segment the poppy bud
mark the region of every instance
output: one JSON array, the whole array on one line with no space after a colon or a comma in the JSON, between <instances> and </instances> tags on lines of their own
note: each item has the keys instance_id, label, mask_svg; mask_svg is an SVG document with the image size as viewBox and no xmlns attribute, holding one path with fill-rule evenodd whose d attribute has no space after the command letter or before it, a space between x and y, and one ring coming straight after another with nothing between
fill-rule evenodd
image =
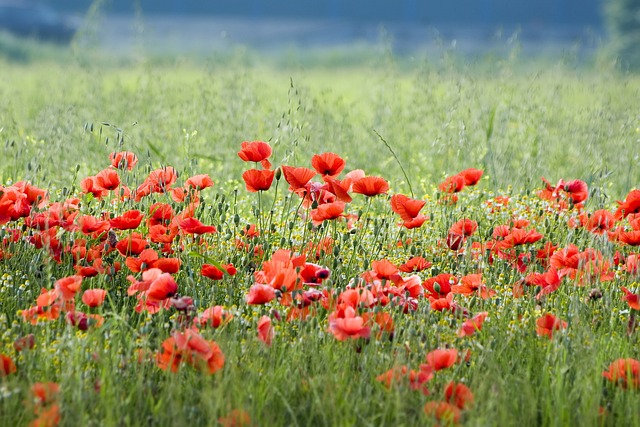
<instances>
[{"instance_id":1,"label":"poppy bud","mask_svg":"<svg viewBox=\"0 0 640 427\"><path fill-rule=\"evenodd\" d=\"M281 168L277 168L275 174L275 178L278 182L281 178L282 174Z\"/></svg>"},{"instance_id":2,"label":"poppy bud","mask_svg":"<svg viewBox=\"0 0 640 427\"><path fill-rule=\"evenodd\" d=\"M440 284L436 283L433 286L434 290L436 293L440 293L441 292L441 288Z\"/></svg>"}]
</instances>

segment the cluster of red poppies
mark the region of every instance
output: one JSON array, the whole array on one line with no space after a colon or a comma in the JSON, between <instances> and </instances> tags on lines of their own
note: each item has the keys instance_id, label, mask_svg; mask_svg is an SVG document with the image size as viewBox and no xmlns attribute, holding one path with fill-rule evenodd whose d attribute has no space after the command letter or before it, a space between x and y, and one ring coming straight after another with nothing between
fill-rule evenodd
<instances>
[{"instance_id":1,"label":"cluster of red poppies","mask_svg":"<svg viewBox=\"0 0 640 427\"><path fill-rule=\"evenodd\" d=\"M541 301L568 284L580 286L614 280L616 272L637 277L639 255L628 249L640 244L640 190L631 191L614 212L604 209L589 212L584 206L590 192L583 180L560 181L554 186L546 180L538 195L545 210L566 216L568 227L607 237L616 249L612 257L590 247L582 249L570 242L562 248L532 227L533 214L528 220L514 214L508 222L493 226L486 240L477 236L482 223L465 216L452 223L437 245L454 259L465 257L477 262L477 271L463 276L454 271L429 274L432 263L419 254L396 264L385 258L350 264L356 273L348 284L330 283L331 269L317 263L337 249L330 234L293 249L278 249L265 255L257 239L269 239L270 230L259 230L254 223L240 229L234 244L238 251L252 251L255 270L244 299L248 307L268 305L270 316L262 315L256 325L257 337L269 346L276 337L271 321L282 322L281 311L286 311L285 321L303 321L319 315L326 331L340 341L363 341L394 336L394 313L415 313L424 305L437 312L452 312L460 322L458 338L470 337L481 330L489 312L473 313L462 305L465 295L487 300L498 293L484 283L483 268L500 263L523 277L510 286L513 298L531 297ZM224 355L216 343L203 337L201 330L207 326L218 328L231 321L234 315L222 306L211 306L198 315L192 299L174 276L193 252L183 249L196 241L196 249L208 246L206 235L217 232L217 226L203 223L195 217L201 202L201 191L214 185L209 175L194 175L177 187L178 174L171 166L154 170L132 191L120 179L139 161L133 152L111 153L111 166L81 181L82 195L51 203L47 191L25 182L0 187L0 224L7 224L0 246L0 259L10 259L21 240L48 253L51 259L61 264L70 260L76 274L58 279L50 289L43 288L34 305L21 311L24 320L31 323L56 320L63 314L66 323L81 330L102 325L101 306L109 299L125 294L95 287L92 276L125 277L119 272L126 267L129 285L125 295L137 298L136 311L154 314L166 309L184 313L177 327L163 343L154 360L161 369L176 371L183 363L212 374L224 366ZM390 210L400 217L399 228L416 231L431 219L421 212L428 201L398 193L386 196L390 189L386 180L357 169L342 175L347 162L334 152L313 155L310 168L282 165L273 170L271 145L263 141L243 142L238 157L257 166L241 174L248 192L267 192L275 180L284 179L301 203L295 213L311 231L327 221L346 221L346 229L365 235L367 226L357 214L346 212L355 195L387 198ZM439 349L426 354L427 362L414 371L404 366L393 368L379 378L388 388L407 379L410 387L424 392L434 373L470 356L454 349ZM427 402L425 411L439 419L456 422L473 401L473 393L463 384L450 383L445 390L445 400ZM478 184L484 172L469 168L444 180L439 186L439 203L456 204L460 190ZM615 361L602 376L626 389L640 387L640 361L628 358ZM568 323L549 312L536 319L536 334L552 339L568 327ZM217 281L236 275L242 267L227 263L208 262L201 265L201 276ZM93 217L82 206L92 198L104 199L118 215L105 212ZM173 204L151 200L148 208L124 210L124 201L140 203L155 194L171 197ZM487 212L509 212L510 199L502 195L485 202ZM621 298L627 302L633 316L640 308L639 295L620 286ZM9 375L17 370L12 358L2 354L0 375ZM20 351L34 346L23 337L16 341Z\"/></svg>"}]
</instances>

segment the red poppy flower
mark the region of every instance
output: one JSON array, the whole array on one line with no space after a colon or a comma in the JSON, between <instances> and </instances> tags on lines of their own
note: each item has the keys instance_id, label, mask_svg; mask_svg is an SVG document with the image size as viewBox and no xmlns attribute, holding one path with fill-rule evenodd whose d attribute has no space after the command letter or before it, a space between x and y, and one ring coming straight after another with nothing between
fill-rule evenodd
<instances>
[{"instance_id":1,"label":"red poppy flower","mask_svg":"<svg viewBox=\"0 0 640 427\"><path fill-rule=\"evenodd\" d=\"M203 326L210 326L214 328L217 328L229 322L233 317L231 313L227 311L221 306L214 306L206 309L195 321L198 325Z\"/></svg>"},{"instance_id":2,"label":"red poppy flower","mask_svg":"<svg viewBox=\"0 0 640 427\"><path fill-rule=\"evenodd\" d=\"M171 205L164 203L157 202L153 204L149 207L149 214L148 225L149 227L157 225L169 225L174 217L174 213Z\"/></svg>"},{"instance_id":3,"label":"red poppy flower","mask_svg":"<svg viewBox=\"0 0 640 427\"><path fill-rule=\"evenodd\" d=\"M313 156L311 162L314 169L324 177L334 178L340 174L344 168L346 163L340 156L336 154L331 152L327 152L322 154Z\"/></svg>"},{"instance_id":4,"label":"red poppy flower","mask_svg":"<svg viewBox=\"0 0 640 427\"><path fill-rule=\"evenodd\" d=\"M406 273L417 272L422 271L426 269L431 267L432 263L424 259L423 257L417 256L410 259L405 263L399 266L399 270Z\"/></svg>"},{"instance_id":5,"label":"red poppy flower","mask_svg":"<svg viewBox=\"0 0 640 427\"><path fill-rule=\"evenodd\" d=\"M212 187L214 184L212 180L208 174L198 174L200 175L195 175L187 179L184 184L185 188L190 188L200 190L207 188Z\"/></svg>"},{"instance_id":6,"label":"red poppy flower","mask_svg":"<svg viewBox=\"0 0 640 427\"><path fill-rule=\"evenodd\" d=\"M199 235L209 233L215 233L217 230L215 226L211 225L204 225L202 222L195 218L184 218L179 224L179 228L184 232L190 234L197 234Z\"/></svg>"},{"instance_id":7,"label":"red poppy flower","mask_svg":"<svg viewBox=\"0 0 640 427\"><path fill-rule=\"evenodd\" d=\"M111 227L109 221L103 220L90 215L85 215L77 217L77 222L79 226L82 233L86 235L94 234L98 235L102 233L107 232Z\"/></svg>"},{"instance_id":8,"label":"red poppy flower","mask_svg":"<svg viewBox=\"0 0 640 427\"><path fill-rule=\"evenodd\" d=\"M634 310L640 310L640 295L635 294L631 292L626 288L621 286L621 290L626 294L622 297L623 300L627 302L630 308Z\"/></svg>"},{"instance_id":9,"label":"red poppy flower","mask_svg":"<svg viewBox=\"0 0 640 427\"><path fill-rule=\"evenodd\" d=\"M80 185L82 192L86 194L91 194L95 197L99 199L108 195L108 190L105 189L99 186L93 176L89 176L81 180Z\"/></svg>"},{"instance_id":10,"label":"red poppy flower","mask_svg":"<svg viewBox=\"0 0 640 427\"><path fill-rule=\"evenodd\" d=\"M201 275L205 277L209 278L213 280L222 280L223 276L224 276L224 272L219 269L215 266L208 264L203 264L201 271ZM228 274L232 276L236 274L236 268L231 264L225 264L221 266Z\"/></svg>"},{"instance_id":11,"label":"red poppy flower","mask_svg":"<svg viewBox=\"0 0 640 427\"><path fill-rule=\"evenodd\" d=\"M584 201L588 198L588 186L584 181L576 179L571 181L565 182L564 183L561 179L556 188L562 190L567 193L570 199L571 199L575 205Z\"/></svg>"},{"instance_id":12,"label":"red poppy flower","mask_svg":"<svg viewBox=\"0 0 640 427\"><path fill-rule=\"evenodd\" d=\"M76 293L80 290L82 282L83 277L76 275L70 276L57 280L54 284L54 288L59 294L63 299L68 300L73 299Z\"/></svg>"},{"instance_id":13,"label":"red poppy flower","mask_svg":"<svg viewBox=\"0 0 640 427\"><path fill-rule=\"evenodd\" d=\"M386 193L389 189L389 185L383 178L375 176L369 176L359 179L353 183L353 187L352 191L355 193L362 194L366 196L370 197Z\"/></svg>"},{"instance_id":14,"label":"red poppy flower","mask_svg":"<svg viewBox=\"0 0 640 427\"><path fill-rule=\"evenodd\" d=\"M97 307L103 304L107 293L107 291L102 289L88 289L83 293L82 300L87 306L92 307Z\"/></svg>"},{"instance_id":15,"label":"red poppy flower","mask_svg":"<svg viewBox=\"0 0 640 427\"><path fill-rule=\"evenodd\" d=\"M439 190L446 193L456 193L462 191L466 184L465 177L461 175L454 175L449 177L444 181L438 185Z\"/></svg>"},{"instance_id":16,"label":"red poppy flower","mask_svg":"<svg viewBox=\"0 0 640 427\"><path fill-rule=\"evenodd\" d=\"M455 349L437 349L432 351L427 354L426 359L427 363L436 371L448 368L454 365L458 358L458 351Z\"/></svg>"},{"instance_id":17,"label":"red poppy flower","mask_svg":"<svg viewBox=\"0 0 640 427\"><path fill-rule=\"evenodd\" d=\"M540 299L542 296L547 295L556 291L561 287L562 279L555 267L550 267L545 273L530 273L525 279L525 283L530 286L539 286L542 288L536 296L536 299Z\"/></svg>"},{"instance_id":18,"label":"red poppy flower","mask_svg":"<svg viewBox=\"0 0 640 427\"><path fill-rule=\"evenodd\" d=\"M115 168L122 169L132 170L135 165L137 164L138 160L137 156L132 152L122 151L124 152L114 152L110 153L109 158L111 162L111 166Z\"/></svg>"},{"instance_id":19,"label":"red poppy flower","mask_svg":"<svg viewBox=\"0 0 640 427\"><path fill-rule=\"evenodd\" d=\"M16 372L17 370L16 366L12 359L8 356L4 354L0 354L0 377L7 376Z\"/></svg>"},{"instance_id":20,"label":"red poppy flower","mask_svg":"<svg viewBox=\"0 0 640 427\"><path fill-rule=\"evenodd\" d=\"M402 194L396 194L391 197L390 202L391 207L393 211L400 216L403 220L408 221L412 219L417 217L422 209L427 202L423 200L418 200L410 198Z\"/></svg>"},{"instance_id":21,"label":"red poppy flower","mask_svg":"<svg viewBox=\"0 0 640 427\"><path fill-rule=\"evenodd\" d=\"M392 195L390 202L392 210L402 218L404 222L403 224L406 228L410 229L419 227L426 221L427 217L419 212L423 207L427 201L413 199L401 194Z\"/></svg>"},{"instance_id":22,"label":"red poppy flower","mask_svg":"<svg viewBox=\"0 0 640 427\"><path fill-rule=\"evenodd\" d=\"M271 319L267 316L262 316L257 324L258 334L259 339L264 342L267 346L271 345L274 333L271 323Z\"/></svg>"},{"instance_id":23,"label":"red poppy flower","mask_svg":"<svg viewBox=\"0 0 640 427\"><path fill-rule=\"evenodd\" d=\"M469 408L473 404L474 400L473 394L469 388L465 385L461 383L456 383L452 381L445 386L445 399L448 403L455 404L459 409L464 410Z\"/></svg>"},{"instance_id":24,"label":"red poppy flower","mask_svg":"<svg viewBox=\"0 0 640 427\"><path fill-rule=\"evenodd\" d=\"M246 142L246 141L241 143L241 149L238 153L238 155L244 162L260 162L265 169L271 169L271 163L267 159L272 155L272 149L268 143L261 141Z\"/></svg>"},{"instance_id":25,"label":"red poppy flower","mask_svg":"<svg viewBox=\"0 0 640 427\"><path fill-rule=\"evenodd\" d=\"M295 191L306 186L307 184L316 174L314 170L304 167L298 167L286 166L282 165L281 169L285 179L290 185L289 187L289 191Z\"/></svg>"},{"instance_id":26,"label":"red poppy flower","mask_svg":"<svg viewBox=\"0 0 640 427\"><path fill-rule=\"evenodd\" d=\"M472 318L465 321L461 327L458 332L458 337L470 336L476 333L474 332L480 331L485 320L488 315L488 312L481 312Z\"/></svg>"},{"instance_id":27,"label":"red poppy flower","mask_svg":"<svg viewBox=\"0 0 640 427\"><path fill-rule=\"evenodd\" d=\"M249 292L246 297L247 304L252 305L256 305L265 304L275 299L275 289L269 285L259 284L254 284L249 290Z\"/></svg>"},{"instance_id":28,"label":"red poppy flower","mask_svg":"<svg viewBox=\"0 0 640 427\"><path fill-rule=\"evenodd\" d=\"M640 361L630 358L625 359L617 359L610 365L607 371L603 371L602 376L612 382L624 388L631 388L635 389L640 388Z\"/></svg>"},{"instance_id":29,"label":"red poppy flower","mask_svg":"<svg viewBox=\"0 0 640 427\"><path fill-rule=\"evenodd\" d=\"M441 401L438 402L432 401L425 403L424 412L428 415L435 416L437 420L445 423L445 425L456 425L459 423L461 416L461 412L458 407L447 402Z\"/></svg>"},{"instance_id":30,"label":"red poppy flower","mask_svg":"<svg viewBox=\"0 0 640 427\"><path fill-rule=\"evenodd\" d=\"M159 258L151 264L153 268L157 268L166 273L173 274L177 273L179 271L181 264L181 260L178 258Z\"/></svg>"},{"instance_id":31,"label":"red poppy flower","mask_svg":"<svg viewBox=\"0 0 640 427\"><path fill-rule=\"evenodd\" d=\"M135 229L139 226L143 218L142 212L138 210L130 210L123 213L122 215L109 220L110 228L121 230Z\"/></svg>"},{"instance_id":32,"label":"red poppy flower","mask_svg":"<svg viewBox=\"0 0 640 427\"><path fill-rule=\"evenodd\" d=\"M94 182L97 188L111 191L116 189L120 184L120 178L116 170L110 169L105 169L100 172L94 177Z\"/></svg>"},{"instance_id":33,"label":"red poppy flower","mask_svg":"<svg viewBox=\"0 0 640 427\"><path fill-rule=\"evenodd\" d=\"M328 316L329 324L329 330L340 342L349 338L354 339L361 338L369 338L370 334L370 329L367 325L366 327L364 318L356 315L355 311L352 307L348 307L339 313L337 312L333 312Z\"/></svg>"},{"instance_id":34,"label":"red poppy flower","mask_svg":"<svg viewBox=\"0 0 640 427\"><path fill-rule=\"evenodd\" d=\"M176 294L178 289L178 286L173 277L168 273L162 273L156 278L152 281L146 293L147 297L153 300L158 301L164 300Z\"/></svg>"},{"instance_id":35,"label":"red poppy flower","mask_svg":"<svg viewBox=\"0 0 640 427\"><path fill-rule=\"evenodd\" d=\"M381 280L389 280L393 278L399 278L398 272L398 268L392 263L386 259L375 261L372 262L372 267L375 273L375 278Z\"/></svg>"},{"instance_id":36,"label":"red poppy flower","mask_svg":"<svg viewBox=\"0 0 640 427\"><path fill-rule=\"evenodd\" d=\"M640 245L640 231L634 230L633 231L623 232L622 231L619 235L619 241L628 245L632 246L636 246Z\"/></svg>"},{"instance_id":37,"label":"red poppy flower","mask_svg":"<svg viewBox=\"0 0 640 427\"><path fill-rule=\"evenodd\" d=\"M430 297L439 298L444 297L451 292L451 287L457 284L458 280L454 275L443 273L431 278L424 281L423 286L427 292L426 291L425 296Z\"/></svg>"},{"instance_id":38,"label":"red poppy flower","mask_svg":"<svg viewBox=\"0 0 640 427\"><path fill-rule=\"evenodd\" d=\"M320 223L326 220L336 219L343 216L345 206L344 202L337 201L337 202L323 204L318 206L318 208L311 211L311 217L314 223Z\"/></svg>"},{"instance_id":39,"label":"red poppy flower","mask_svg":"<svg viewBox=\"0 0 640 427\"><path fill-rule=\"evenodd\" d=\"M132 233L130 236L117 242L116 249L124 256L139 255L149 244L149 242L143 238L141 234L137 233Z\"/></svg>"},{"instance_id":40,"label":"red poppy flower","mask_svg":"<svg viewBox=\"0 0 640 427\"><path fill-rule=\"evenodd\" d=\"M336 199L346 203L350 203L352 201L352 197L348 193L352 184L351 179L346 179L342 181L329 177L325 177L324 180L325 180L328 191L335 195Z\"/></svg>"},{"instance_id":41,"label":"red poppy flower","mask_svg":"<svg viewBox=\"0 0 640 427\"><path fill-rule=\"evenodd\" d=\"M152 187L152 192L157 193L163 193L169 190L176 181L178 176L176 171L173 167L167 166L150 172L149 176L147 177L146 182Z\"/></svg>"},{"instance_id":42,"label":"red poppy flower","mask_svg":"<svg viewBox=\"0 0 640 427\"><path fill-rule=\"evenodd\" d=\"M552 338L555 331L559 331L567 328L567 322L563 321L555 316L549 313L548 313L537 319L536 324L536 331L539 336L546 336Z\"/></svg>"},{"instance_id":43,"label":"red poppy flower","mask_svg":"<svg viewBox=\"0 0 640 427\"><path fill-rule=\"evenodd\" d=\"M275 174L275 172L267 169L263 170L253 169L245 171L242 175L244 182L245 180L246 189L250 192L266 191L271 187Z\"/></svg>"},{"instance_id":44,"label":"red poppy flower","mask_svg":"<svg viewBox=\"0 0 640 427\"><path fill-rule=\"evenodd\" d=\"M466 186L472 186L477 184L483 175L483 171L478 169L470 168L462 171L458 174L464 178Z\"/></svg>"},{"instance_id":45,"label":"red poppy flower","mask_svg":"<svg viewBox=\"0 0 640 427\"><path fill-rule=\"evenodd\" d=\"M188 329L183 332L176 331L162 343L162 350L156 356L156 360L159 368L165 370L169 369L173 372L177 371L181 363L186 363L197 369L204 370L209 374L213 374L224 366L225 360L224 355L218 345L213 341L206 341L195 329Z\"/></svg>"},{"instance_id":46,"label":"red poppy flower","mask_svg":"<svg viewBox=\"0 0 640 427\"><path fill-rule=\"evenodd\" d=\"M602 234L606 231L610 230L613 226L615 222L614 214L607 210L602 209L594 212L590 215L584 225L585 228L589 231L596 234Z\"/></svg>"}]
</instances>

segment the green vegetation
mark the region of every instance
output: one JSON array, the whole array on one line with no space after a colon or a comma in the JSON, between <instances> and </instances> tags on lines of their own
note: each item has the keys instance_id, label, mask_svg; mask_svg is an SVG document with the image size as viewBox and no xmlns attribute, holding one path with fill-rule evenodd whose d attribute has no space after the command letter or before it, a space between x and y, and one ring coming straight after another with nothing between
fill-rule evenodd
<instances>
[{"instance_id":1,"label":"green vegetation","mask_svg":"<svg viewBox=\"0 0 640 427\"><path fill-rule=\"evenodd\" d=\"M460 403L462 425L640 425L640 361L640 335L632 295L640 292L634 232L640 233L640 222L631 205L614 217L618 204L639 184L640 78L557 65L525 72L509 60L458 67L448 57L437 62L398 60L390 55L366 56L361 66L270 66L243 52L206 62L141 61L133 66L74 59L0 64L0 183L0 426L27 425L37 419L62 426L221 425L229 414L250 418L252 425L451 425L459 408L428 414L429 402L443 402L448 382L464 383L473 393L474 403ZM263 166L239 159L241 141L269 141L273 170L284 165L310 168L313 155L333 151L346 160L344 173L357 169L389 181L388 193L368 197L354 189L341 217L317 221L322 200L306 205L278 172L268 191L246 192L243 171ZM150 261L131 260L113 247L137 232L154 257L179 259L178 269L163 276L164 285L174 279L178 289L153 301L166 306L157 313L134 310L152 295L139 282ZM133 151L140 161L132 170L117 170L118 180L134 193L128 198L122 185L90 191L80 183L108 168L110 152ZM215 328L201 325L190 347L171 359L162 359L172 349L169 338L180 339L206 309L218 305L234 317ZM399 193L425 202L420 212L428 217L421 227L406 229L389 199ZM305 255L305 261L330 270L312 276L320 283L298 286L303 265L274 254L279 249ZM441 182L467 168L484 170L482 180L453 195ZM417 272L384 274L377 262L386 260L398 267L417 255L432 264ZM271 286L275 296L265 304L246 302L255 283ZM142 221L131 230L119 229L107 220L137 210ZM238 270L215 281L202 275L203 263L221 267L230 263ZM438 348L455 352L455 363L441 369L426 356ZM458 336L464 321L486 312L486 322L469 336ZM216 184L197 193L186 181L195 174L208 174ZM93 308L81 297L89 289L107 290L105 302ZM183 221L192 216L218 231L192 233ZM14 183L25 180L49 193L46 201ZM60 391L34 395L34 383L58 383ZM447 284L475 282L474 292L446 292ZM59 280L88 271L94 267L98 274L64 286ZM272 342L257 330L267 315L273 328ZM224 355L224 366L212 369L214 358L213 340ZM545 314L558 316L546 336L540 325ZM156 177L170 165L178 171L175 182ZM532 232L526 242L509 246L517 230ZM156 217L156 202L171 206L172 216ZM454 232L454 225L464 219L475 223L473 230ZM589 191L576 195L569 184L581 179ZM419 380L401 372L402 366L433 378ZM444 273L454 276L436 286L428 280ZM179 296L192 298L193 308L181 309ZM549 243L556 247L555 259L542 253ZM552 276L555 267L558 287L541 282ZM554 182L544 193L543 176ZM596 213L610 219L593 224ZM248 233L250 223L257 226L259 235ZM393 318L393 328L376 316ZM617 371L610 364L628 358ZM305 305L309 313L294 310Z\"/></svg>"},{"instance_id":2,"label":"green vegetation","mask_svg":"<svg viewBox=\"0 0 640 427\"><path fill-rule=\"evenodd\" d=\"M608 25L614 52L618 55L618 60L621 66L628 69L636 70L640 69L640 1L636 0L609 0L607 3Z\"/></svg>"}]
</instances>

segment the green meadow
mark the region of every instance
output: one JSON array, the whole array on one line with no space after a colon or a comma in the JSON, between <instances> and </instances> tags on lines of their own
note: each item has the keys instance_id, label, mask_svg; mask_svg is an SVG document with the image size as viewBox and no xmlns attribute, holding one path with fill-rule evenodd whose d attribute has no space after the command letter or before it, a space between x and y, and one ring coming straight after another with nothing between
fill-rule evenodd
<instances>
[{"instance_id":1,"label":"green meadow","mask_svg":"<svg viewBox=\"0 0 640 427\"><path fill-rule=\"evenodd\" d=\"M344 53L303 60L285 56L276 61L245 50L203 58L127 60L70 52L19 61L0 59L0 350L0 426L177 426L184 425L327 426L438 425L499 426L640 425L640 333L637 321L639 218L629 195L640 186L640 78L604 65L504 57L464 60L447 52L407 59L382 49L345 60ZM318 219L323 206L341 197L323 186L329 179L312 169L312 156L333 151L347 164L334 177L351 185L339 215ZM419 209L426 219L420 227L406 228L391 196L402 194L423 204ZM153 259L178 259L178 268L169 272L131 252L114 249L136 232ZM238 156L244 141L264 141L272 148L270 169ZM311 168L317 186L293 192L282 165ZM249 192L242 173L250 169L276 172L267 190ZM363 191L345 174L357 169L386 180L388 188ZM480 181L454 189L439 184L469 167L483 171ZM159 297L144 287L148 268L178 287ZM118 175L118 185L88 192L84 180L108 169ZM134 152L139 162L132 169L111 167L110 152ZM143 221L128 229L108 221L131 211L139 211ZM202 264L235 267L216 280L203 276ZM218 305L225 314L216 328L202 319L206 309ZM262 303L250 299L250 292L259 283L275 295ZM104 301L91 306L82 295L91 288L107 291ZM215 185L189 188L188 178L206 173ZM405 272L396 268L418 256L430 266ZM541 234L540 239L508 244L518 230ZM175 167L176 178L149 184L154 171L166 171ZM588 188L583 201L565 183L580 179ZM192 217L217 231L192 231L184 221ZM470 280L480 280L472 292L445 290ZM453 351L455 360L433 362L436 349ZM487 318L461 335L461 326L483 312ZM453 225L465 219L476 223L474 230L454 231ZM223 365L211 369L215 343L223 355ZM472 395L448 393L452 383L465 385ZM19 183L25 181L44 192L33 198ZM595 225L588 221L599 211L609 211L608 219ZM544 332L540 322L547 313L558 318ZM36 383L56 383L51 392L33 390ZM169 207L172 213L157 219L158 203ZM79 276L70 289L59 280ZM307 267L316 272L310 283L303 273ZM393 265L391 273L381 271L383 260ZM150 301L161 307L156 311L143 308ZM428 280L448 273L445 283ZM630 204L620 213L616 200ZM258 331L266 316L270 329ZM546 196L542 177L551 181Z\"/></svg>"}]
</instances>

